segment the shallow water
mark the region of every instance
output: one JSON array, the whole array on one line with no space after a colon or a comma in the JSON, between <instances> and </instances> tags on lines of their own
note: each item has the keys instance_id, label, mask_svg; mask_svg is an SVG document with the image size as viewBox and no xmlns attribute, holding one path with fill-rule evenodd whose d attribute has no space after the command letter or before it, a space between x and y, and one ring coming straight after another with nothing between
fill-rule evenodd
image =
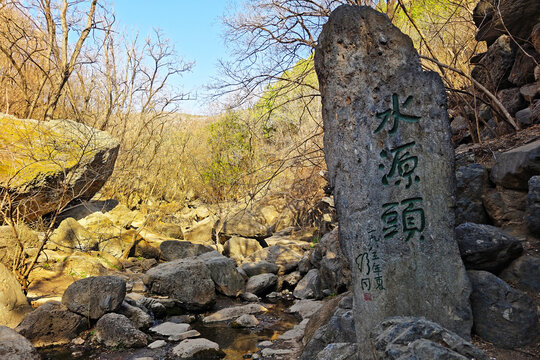
<instances>
[{"instance_id":1,"label":"shallow water","mask_svg":"<svg viewBox=\"0 0 540 360\"><path fill-rule=\"evenodd\" d=\"M218 343L226 355L225 360L241 360L244 355L256 352L258 343L265 340L274 340L284 332L290 329L299 322L295 316L284 312L292 303L284 301L280 301L274 304L261 303L270 310L263 314L257 314L260 323L255 329L240 329L232 328L228 322L204 325L201 319L192 324L192 328L200 332L202 337ZM69 360L73 359L88 360L128 360L148 356L156 360L167 360L167 352L178 343L169 343L164 348L152 350L146 348L138 349L121 349L115 350L82 348L78 347L61 347L39 350L43 360Z\"/></svg>"}]
</instances>

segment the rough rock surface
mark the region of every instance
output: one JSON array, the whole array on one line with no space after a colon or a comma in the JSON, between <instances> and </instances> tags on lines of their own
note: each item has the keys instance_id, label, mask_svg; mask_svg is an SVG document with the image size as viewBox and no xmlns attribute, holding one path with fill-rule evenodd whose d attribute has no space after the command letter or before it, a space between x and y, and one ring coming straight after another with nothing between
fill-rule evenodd
<instances>
[{"instance_id":1,"label":"rough rock surface","mask_svg":"<svg viewBox=\"0 0 540 360\"><path fill-rule=\"evenodd\" d=\"M261 223L255 215L248 211L242 211L232 215L232 216L223 223L222 234L228 238L235 236L250 238L264 238L270 236L267 227Z\"/></svg>"},{"instance_id":2,"label":"rough rock surface","mask_svg":"<svg viewBox=\"0 0 540 360\"><path fill-rule=\"evenodd\" d=\"M51 301L41 306L27 315L21 323L17 326L16 330L32 342L34 346L39 347L66 344L79 335L80 333L88 328L88 321L83 317L70 311L59 302Z\"/></svg>"},{"instance_id":3,"label":"rough rock surface","mask_svg":"<svg viewBox=\"0 0 540 360\"><path fill-rule=\"evenodd\" d=\"M0 325L0 359L19 360L40 360L41 357L29 341L24 337L8 327Z\"/></svg>"},{"instance_id":4,"label":"rough rock surface","mask_svg":"<svg viewBox=\"0 0 540 360\"><path fill-rule=\"evenodd\" d=\"M534 340L539 334L539 324L536 306L530 297L518 290L512 288L502 280L490 273L483 271L468 271L473 289L471 296L471 302L474 319L474 331L483 339L492 343L496 346L506 348L513 348L525 345Z\"/></svg>"},{"instance_id":5,"label":"rough rock surface","mask_svg":"<svg viewBox=\"0 0 540 360\"><path fill-rule=\"evenodd\" d=\"M268 311L265 307L259 304L248 304L246 305L238 306L226 308L220 310L210 315L205 317L203 320L204 323L211 323L224 321L234 319L246 314L254 314Z\"/></svg>"},{"instance_id":6,"label":"rough rock surface","mask_svg":"<svg viewBox=\"0 0 540 360\"><path fill-rule=\"evenodd\" d=\"M495 162L490 174L491 180L495 183L509 189L524 190L528 190L528 182L532 175L540 175L540 139L536 141L496 155Z\"/></svg>"},{"instance_id":7,"label":"rough rock surface","mask_svg":"<svg viewBox=\"0 0 540 360\"><path fill-rule=\"evenodd\" d=\"M256 275L250 278L249 279L246 285L246 292L252 293L258 296L261 296L275 290L277 285L278 279L277 275L271 274L259 274L261 275Z\"/></svg>"},{"instance_id":8,"label":"rough rock surface","mask_svg":"<svg viewBox=\"0 0 540 360\"><path fill-rule=\"evenodd\" d=\"M472 77L492 91L511 87L511 83L508 80L515 58L515 49L509 36L503 35L497 39L493 45L489 47L486 53L480 61L478 66L474 67L471 73Z\"/></svg>"},{"instance_id":9,"label":"rough rock surface","mask_svg":"<svg viewBox=\"0 0 540 360\"><path fill-rule=\"evenodd\" d=\"M224 357L225 355L219 348L218 344L207 339L201 338L196 339L186 339L176 346L171 351L173 355L182 359L189 359L193 358L206 359L216 359Z\"/></svg>"},{"instance_id":10,"label":"rough rock surface","mask_svg":"<svg viewBox=\"0 0 540 360\"><path fill-rule=\"evenodd\" d=\"M483 270L493 272L497 272L501 270L513 260L520 256L523 251L523 248L520 241L499 228L489 225L482 225L471 223L465 223L458 226L455 231L456 237L462 258L467 269L476 270Z\"/></svg>"},{"instance_id":11,"label":"rough rock surface","mask_svg":"<svg viewBox=\"0 0 540 360\"><path fill-rule=\"evenodd\" d=\"M321 281L319 271L318 269L311 269L300 281L293 292L294 296L299 299L310 299L308 298L317 299L321 299L323 295L322 294Z\"/></svg>"},{"instance_id":12,"label":"rough rock surface","mask_svg":"<svg viewBox=\"0 0 540 360\"><path fill-rule=\"evenodd\" d=\"M191 257L195 257L208 252L213 251L213 249L204 245L200 244L192 243L188 241L169 240L163 241L160 245L160 249L164 260L169 261Z\"/></svg>"},{"instance_id":13,"label":"rough rock surface","mask_svg":"<svg viewBox=\"0 0 540 360\"><path fill-rule=\"evenodd\" d=\"M279 245L270 246L254 253L247 257L243 263L250 262L266 261L278 265L280 274L284 274L293 271L297 267L299 262L302 258L302 252L293 246L283 245L277 244Z\"/></svg>"},{"instance_id":14,"label":"rough rock surface","mask_svg":"<svg viewBox=\"0 0 540 360\"><path fill-rule=\"evenodd\" d=\"M526 210L525 221L530 232L533 233L540 234L540 176L534 176L530 178L528 183L529 189L527 197Z\"/></svg>"},{"instance_id":15,"label":"rough rock surface","mask_svg":"<svg viewBox=\"0 0 540 360\"><path fill-rule=\"evenodd\" d=\"M235 261L220 254L216 251L203 254L197 259L202 260L207 267L216 286L216 289L221 293L227 296L236 297L245 289L245 282L243 278L237 270Z\"/></svg>"},{"instance_id":16,"label":"rough rock surface","mask_svg":"<svg viewBox=\"0 0 540 360\"><path fill-rule=\"evenodd\" d=\"M255 316L250 314L244 314L239 317L232 323L233 327L244 327L248 328L249 327L253 327L258 326L259 322Z\"/></svg>"},{"instance_id":17,"label":"rough rock surface","mask_svg":"<svg viewBox=\"0 0 540 360\"><path fill-rule=\"evenodd\" d=\"M148 340L146 334L136 328L134 324L129 319L122 315L113 313L109 313L100 318L96 324L94 331L94 334L96 341L108 347L124 347L128 348L135 347L143 347L148 344Z\"/></svg>"},{"instance_id":18,"label":"rough rock surface","mask_svg":"<svg viewBox=\"0 0 540 360\"><path fill-rule=\"evenodd\" d=\"M375 359L386 360L408 359L425 360L439 359L456 360L474 359L479 360L488 360L491 358L473 345L452 332L445 329L439 325L423 318L401 317L393 317L383 321L373 331L372 336L375 346L376 354Z\"/></svg>"},{"instance_id":19,"label":"rough rock surface","mask_svg":"<svg viewBox=\"0 0 540 360\"><path fill-rule=\"evenodd\" d=\"M150 315L142 309L136 306L131 305L124 301L120 307L117 311L117 313L126 316L137 328L142 330L150 328L153 324L153 319L151 315Z\"/></svg>"},{"instance_id":20,"label":"rough rock surface","mask_svg":"<svg viewBox=\"0 0 540 360\"><path fill-rule=\"evenodd\" d=\"M279 266L273 263L268 262L263 260L260 261L243 263L240 268L245 272L247 276L251 277L252 276L268 273L276 274L279 270Z\"/></svg>"},{"instance_id":21,"label":"rough rock surface","mask_svg":"<svg viewBox=\"0 0 540 360\"><path fill-rule=\"evenodd\" d=\"M12 274L4 265L0 263L0 325L4 325L9 327L13 327L17 326L27 313L31 312L31 308L18 282Z\"/></svg>"},{"instance_id":22,"label":"rough rock surface","mask_svg":"<svg viewBox=\"0 0 540 360\"><path fill-rule=\"evenodd\" d=\"M521 289L536 292L540 292L540 257L526 256L522 256L510 264L500 275L501 279Z\"/></svg>"},{"instance_id":23,"label":"rough rock surface","mask_svg":"<svg viewBox=\"0 0 540 360\"><path fill-rule=\"evenodd\" d=\"M59 249L63 251L68 252L76 250L81 251L97 250L98 246L98 242L96 238L77 221L73 218L67 218L61 222L57 229L55 229L47 244L47 248L54 250Z\"/></svg>"},{"instance_id":24,"label":"rough rock surface","mask_svg":"<svg viewBox=\"0 0 540 360\"><path fill-rule=\"evenodd\" d=\"M236 236L229 238L224 245L224 249L223 254L229 257L238 261L242 261L246 257L257 251L261 250L263 248L258 241L254 239L245 238Z\"/></svg>"},{"instance_id":25,"label":"rough rock surface","mask_svg":"<svg viewBox=\"0 0 540 360\"><path fill-rule=\"evenodd\" d=\"M73 283L67 288L62 297L62 303L71 311L91 319L98 319L106 313L116 311L121 305L125 297L126 291L126 283L123 279L113 276L97 276L79 280Z\"/></svg>"},{"instance_id":26,"label":"rough rock surface","mask_svg":"<svg viewBox=\"0 0 540 360\"><path fill-rule=\"evenodd\" d=\"M326 346L322 351L317 354L316 360L358 360L357 352L358 354L358 348L356 343L331 343Z\"/></svg>"},{"instance_id":27,"label":"rough rock surface","mask_svg":"<svg viewBox=\"0 0 540 360\"><path fill-rule=\"evenodd\" d=\"M4 159L0 175L0 184L9 179L9 190L15 205L20 207L21 213L26 219L31 220L66 204L74 198L88 200L101 188L112 173L120 144L107 133L70 120L57 120L47 121L23 120L0 113L0 123L4 136L0 137L1 146L7 149L13 156ZM28 144L28 139L32 139L32 146Z\"/></svg>"},{"instance_id":28,"label":"rough rock surface","mask_svg":"<svg viewBox=\"0 0 540 360\"><path fill-rule=\"evenodd\" d=\"M495 226L506 228L520 228L524 227L524 220L526 204L527 193L520 191L505 189L493 189L486 192L483 197L484 206L490 218Z\"/></svg>"},{"instance_id":29,"label":"rough rock surface","mask_svg":"<svg viewBox=\"0 0 540 360\"><path fill-rule=\"evenodd\" d=\"M482 196L488 185L489 178L487 169L483 166L479 164L471 164L469 165L460 167L456 172L456 225L468 222L483 224L488 222L488 217L483 205Z\"/></svg>"},{"instance_id":30,"label":"rough rock surface","mask_svg":"<svg viewBox=\"0 0 540 360\"><path fill-rule=\"evenodd\" d=\"M182 306L188 310L199 310L204 309L212 305L215 300L215 286L210 272L205 264L201 260L189 259L179 259L158 265L147 272L143 282L153 293L170 296L181 302Z\"/></svg>"},{"instance_id":31,"label":"rough rock surface","mask_svg":"<svg viewBox=\"0 0 540 360\"><path fill-rule=\"evenodd\" d=\"M370 344L366 340L372 328L385 318L405 314L430 318L464 337L469 337L472 320L469 302L470 286L454 237L454 151L451 144L445 89L437 73L423 71L411 40L392 25L386 16L370 8L343 5L333 11L319 38L315 54L315 67L318 75L322 99L325 156L339 221L339 237L342 249L352 265L357 338L361 351L368 351ZM419 294L430 301L418 301Z\"/></svg>"}]
</instances>

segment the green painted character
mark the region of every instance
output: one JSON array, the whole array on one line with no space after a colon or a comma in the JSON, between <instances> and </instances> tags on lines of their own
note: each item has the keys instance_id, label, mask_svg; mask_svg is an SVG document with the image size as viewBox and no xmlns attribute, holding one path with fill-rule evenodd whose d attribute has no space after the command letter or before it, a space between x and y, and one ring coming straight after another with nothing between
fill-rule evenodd
<instances>
[{"instance_id":1,"label":"green painted character","mask_svg":"<svg viewBox=\"0 0 540 360\"><path fill-rule=\"evenodd\" d=\"M411 155L410 150L415 145L415 141L399 146L396 148L389 151L393 155L393 159L391 167L387 174L382 177L382 181L383 185L389 185L389 181L394 181L394 185L400 185L403 178L407 180L406 188L409 189L413 182L419 182L420 180L419 176L415 175L414 172L418 164L418 157ZM383 149L380 154L380 158L387 159L389 156L389 152ZM378 168L383 171L386 167L381 163Z\"/></svg>"},{"instance_id":2,"label":"green painted character","mask_svg":"<svg viewBox=\"0 0 540 360\"><path fill-rule=\"evenodd\" d=\"M377 118L381 118L382 121L377 128L374 133L376 134L383 130L387 123L390 118L394 119L392 127L389 132L391 134L397 133L399 121L411 123L416 123L419 121L420 117L410 115L406 115L401 113L400 106L397 94L392 94L392 109L389 109L381 113L376 114ZM410 96L400 105L404 108L409 105L413 98L414 97Z\"/></svg>"}]
</instances>

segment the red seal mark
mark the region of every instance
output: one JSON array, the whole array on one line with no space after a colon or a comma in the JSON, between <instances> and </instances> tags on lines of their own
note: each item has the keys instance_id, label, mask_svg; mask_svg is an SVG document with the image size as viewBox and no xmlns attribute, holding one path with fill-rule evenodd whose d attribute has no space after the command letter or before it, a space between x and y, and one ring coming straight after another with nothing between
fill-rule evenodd
<instances>
[{"instance_id":1,"label":"red seal mark","mask_svg":"<svg viewBox=\"0 0 540 360\"><path fill-rule=\"evenodd\" d=\"M372 298L370 293L364 293L364 300L367 301L372 301Z\"/></svg>"}]
</instances>

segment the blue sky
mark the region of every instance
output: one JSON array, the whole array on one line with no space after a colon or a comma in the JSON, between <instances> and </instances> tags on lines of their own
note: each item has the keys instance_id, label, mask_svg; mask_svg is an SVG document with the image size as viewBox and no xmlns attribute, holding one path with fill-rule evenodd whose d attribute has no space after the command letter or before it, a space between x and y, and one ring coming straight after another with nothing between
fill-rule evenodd
<instances>
[{"instance_id":1,"label":"blue sky","mask_svg":"<svg viewBox=\"0 0 540 360\"><path fill-rule=\"evenodd\" d=\"M199 99L202 87L210 82L212 77L216 77L218 73L217 63L219 58L226 58L226 50L223 39L223 27L220 19L231 0L139 0L111 0L119 27L129 31L138 30L143 38L148 34L152 34L153 28L160 28L175 46L178 55L183 56L185 60L195 61L195 66L192 72L184 75L181 81L185 91L189 91L195 94L199 89ZM194 114L205 114L207 106L197 101L187 101L182 104L182 111Z\"/></svg>"}]
</instances>

